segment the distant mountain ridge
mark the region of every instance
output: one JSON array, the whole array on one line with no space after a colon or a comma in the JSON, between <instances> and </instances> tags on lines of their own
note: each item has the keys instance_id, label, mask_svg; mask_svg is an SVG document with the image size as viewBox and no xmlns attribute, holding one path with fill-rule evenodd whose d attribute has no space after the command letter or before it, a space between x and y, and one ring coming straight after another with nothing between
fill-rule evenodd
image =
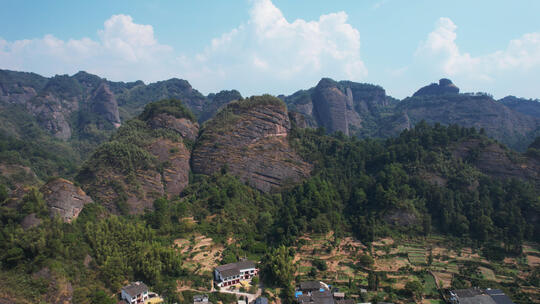
<instances>
[{"instance_id":1,"label":"distant mountain ridge","mask_svg":"<svg viewBox=\"0 0 540 304\"><path fill-rule=\"evenodd\" d=\"M338 82L324 78L314 88L299 91L289 96L280 96L291 110L302 114L309 127L323 127L330 133L340 131L346 135L362 137L382 137L395 136L405 129L409 129L417 123L424 120L429 123L453 124L485 130L488 135L517 150L524 151L540 132L540 102L507 97L499 101L484 93L459 93L459 88L448 79L442 79L437 83L433 83L420 89L411 96L400 101L387 95L382 87L368 84L361 84L348 81Z\"/></svg>"},{"instance_id":2,"label":"distant mountain ridge","mask_svg":"<svg viewBox=\"0 0 540 304\"><path fill-rule=\"evenodd\" d=\"M289 96L279 96L286 104L292 116L302 120L301 127L324 127L328 133L340 131L347 135L364 138L394 136L423 120L431 123L458 124L467 127L484 128L488 135L522 152L540 132L540 103L533 100L526 100L509 96L498 101L486 94L461 94L458 87L448 79L443 79L420 89L411 96L400 101L388 95L382 87L376 85L334 80L324 77L315 87L297 92ZM0 130L10 136L32 138L21 129L22 122L10 120L8 116L30 115L34 123L51 136L68 142L84 160L100 143L106 141L123 122L141 113L145 105L153 101L170 98L179 99L195 114L199 123L209 120L222 107L231 101L241 99L241 94L237 90L224 91L206 96L195 89L185 80L175 78L148 84L141 81L129 82L115 82L81 71L71 76L59 75L49 78L32 73L0 70L0 108L8 117L8 121L0 125Z\"/></svg>"}]
</instances>

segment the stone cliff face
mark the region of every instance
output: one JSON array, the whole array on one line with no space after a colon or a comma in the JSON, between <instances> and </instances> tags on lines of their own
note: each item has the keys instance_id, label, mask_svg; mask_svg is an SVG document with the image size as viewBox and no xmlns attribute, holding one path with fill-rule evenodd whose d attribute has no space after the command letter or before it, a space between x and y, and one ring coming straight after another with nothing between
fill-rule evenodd
<instances>
[{"instance_id":1,"label":"stone cliff face","mask_svg":"<svg viewBox=\"0 0 540 304\"><path fill-rule=\"evenodd\" d=\"M348 81L342 81L338 82L324 77L314 88L299 91L290 96L283 96L282 98L294 112L302 113L307 127L324 127L330 133L340 131L347 135L377 135L378 131L374 127L383 117L383 113L393 106L393 102L392 98L388 97L382 88L374 85L357 83Z\"/></svg>"},{"instance_id":2,"label":"stone cliff face","mask_svg":"<svg viewBox=\"0 0 540 304\"><path fill-rule=\"evenodd\" d=\"M486 143L478 139L470 139L456 145L451 154L456 158L462 159L472 164L485 174L501 179L514 178L526 180L533 180L540 184L540 161L527 157L521 155L500 146L500 144L492 142Z\"/></svg>"},{"instance_id":3,"label":"stone cliff face","mask_svg":"<svg viewBox=\"0 0 540 304\"><path fill-rule=\"evenodd\" d=\"M84 206L86 204L93 202L91 198L80 188L76 186L71 182L64 179L59 178L48 182L39 190L42 192L49 209L51 217L59 216L64 222L70 222L78 217Z\"/></svg>"},{"instance_id":4,"label":"stone cliff face","mask_svg":"<svg viewBox=\"0 0 540 304\"><path fill-rule=\"evenodd\" d=\"M287 140L288 131L291 127L286 107L279 99L269 96L263 96L248 99L230 104L213 119L207 122L193 152L192 159L192 168L195 173L211 174L223 169L238 177L248 184L262 191L267 192L285 185L290 182L296 182L309 175L313 167L301 159L290 146Z\"/></svg>"},{"instance_id":5,"label":"stone cliff face","mask_svg":"<svg viewBox=\"0 0 540 304\"><path fill-rule=\"evenodd\" d=\"M112 92L107 84L103 81L93 93L91 98L89 102L91 106L92 111L103 116L106 120L113 124L115 127L119 127L121 123L120 119L118 106L116 98Z\"/></svg>"},{"instance_id":6,"label":"stone cliff face","mask_svg":"<svg viewBox=\"0 0 540 304\"><path fill-rule=\"evenodd\" d=\"M155 199L164 196L171 198L179 194L188 185L190 168L190 152L186 142L193 142L198 133L198 124L185 117L180 117L162 112L158 112L145 120L135 119L130 121L123 125L113 137L112 141L101 146L84 166L77 178L87 193L114 213L140 214L147 210L152 210ZM166 100L158 103L165 103L164 107L170 106L169 102L178 102Z\"/></svg>"},{"instance_id":7,"label":"stone cliff face","mask_svg":"<svg viewBox=\"0 0 540 304\"><path fill-rule=\"evenodd\" d=\"M79 72L72 76L63 75L47 78L31 73L17 72L5 70L0 70L0 103L23 105L29 113L35 117L43 129L52 135L60 139L67 140L76 137L80 139L86 137L79 131L94 128L112 134L114 128L99 122L100 118L118 128L123 120L127 120L139 114L148 103L164 99L181 99L193 113L201 117L201 121L209 119L217 110L221 106L232 100L242 98L238 91L223 91L217 94L211 94L207 97L196 90L185 80L175 78L146 85L142 81L130 82L113 82L85 72ZM88 124L96 125L88 128ZM79 117L84 119L73 119Z\"/></svg>"},{"instance_id":8,"label":"stone cliff face","mask_svg":"<svg viewBox=\"0 0 540 304\"><path fill-rule=\"evenodd\" d=\"M537 100L519 98L512 96L507 96L499 100L499 101L509 108L520 113L538 118L540 119L540 100L536 99Z\"/></svg>"},{"instance_id":9,"label":"stone cliff face","mask_svg":"<svg viewBox=\"0 0 540 304\"><path fill-rule=\"evenodd\" d=\"M515 149L520 150L524 150L531 141L528 140L540 125L540 121L536 118L513 111L501 103L494 100L489 96L483 95L451 94L444 95L418 96L403 100L397 107L397 110L407 114L413 124L423 120L429 123L440 123L445 125L456 124L466 127L474 127L478 129L483 128L489 136L501 141Z\"/></svg>"},{"instance_id":10,"label":"stone cliff face","mask_svg":"<svg viewBox=\"0 0 540 304\"><path fill-rule=\"evenodd\" d=\"M329 79L322 79L315 88L313 96L313 104L315 116L318 122L327 129L329 133L340 131L349 136L349 125L359 127L361 123L361 120L357 112L354 111L353 98L351 89L346 87L345 91L340 90L337 83Z\"/></svg>"}]
</instances>

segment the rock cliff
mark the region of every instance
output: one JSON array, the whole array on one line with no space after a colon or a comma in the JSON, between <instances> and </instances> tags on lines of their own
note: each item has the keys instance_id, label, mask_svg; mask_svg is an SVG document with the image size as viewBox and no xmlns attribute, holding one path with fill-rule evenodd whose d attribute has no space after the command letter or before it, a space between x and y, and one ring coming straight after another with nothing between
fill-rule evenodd
<instances>
[{"instance_id":1,"label":"rock cliff","mask_svg":"<svg viewBox=\"0 0 540 304\"><path fill-rule=\"evenodd\" d=\"M291 182L296 182L308 176L312 170L312 166L301 159L290 146L287 139L288 132L291 127L285 104L275 97L265 95L231 103L218 113L216 117L206 123L192 155L192 168L195 173L211 174L220 170L226 170L248 184L262 191L267 192L285 185Z\"/></svg>"},{"instance_id":2,"label":"rock cliff","mask_svg":"<svg viewBox=\"0 0 540 304\"><path fill-rule=\"evenodd\" d=\"M540 184L540 161L517 153L507 149L499 144L492 141L487 141L479 139L470 139L456 145L452 151L452 155L456 158L461 159L470 163L476 167L482 172L486 174L500 179L515 178L525 180L535 181Z\"/></svg>"},{"instance_id":3,"label":"rock cliff","mask_svg":"<svg viewBox=\"0 0 540 304\"><path fill-rule=\"evenodd\" d=\"M523 151L532 140L534 133L540 125L540 120L534 117L526 115L512 110L501 103L496 101L490 96L483 94L447 94L443 95L433 95L417 96L405 99L396 107L396 111L406 113L413 125L423 120L429 123L440 123L446 125L455 124L466 127L474 127L478 129L484 129L487 135L500 141L515 149Z\"/></svg>"},{"instance_id":4,"label":"rock cliff","mask_svg":"<svg viewBox=\"0 0 540 304\"><path fill-rule=\"evenodd\" d=\"M374 126L383 118L385 112L394 105L394 100L386 95L385 90L378 86L347 81L343 81L337 82L331 79L323 78L315 87L308 90L301 90L289 96L283 96L282 98L294 112L301 113L304 117L305 122L307 127L323 127L330 133L340 131L347 135L376 135L378 131Z\"/></svg>"},{"instance_id":5,"label":"rock cliff","mask_svg":"<svg viewBox=\"0 0 540 304\"><path fill-rule=\"evenodd\" d=\"M170 198L179 194L188 184L190 168L190 147L198 133L198 126L193 117L180 101L174 100L162 100L148 105L140 116L122 125L109 142L102 145L97 150L85 164L79 173L77 179L88 194L114 213L135 214L143 213L147 209L153 209L153 203L155 199L164 195Z\"/></svg>"},{"instance_id":6,"label":"rock cliff","mask_svg":"<svg viewBox=\"0 0 540 304\"><path fill-rule=\"evenodd\" d=\"M75 186L72 182L61 178L57 178L46 183L40 190L41 191L49 209L51 217L59 216L64 222L70 222L78 217L84 206L86 204L93 202L91 198L79 187Z\"/></svg>"}]
</instances>

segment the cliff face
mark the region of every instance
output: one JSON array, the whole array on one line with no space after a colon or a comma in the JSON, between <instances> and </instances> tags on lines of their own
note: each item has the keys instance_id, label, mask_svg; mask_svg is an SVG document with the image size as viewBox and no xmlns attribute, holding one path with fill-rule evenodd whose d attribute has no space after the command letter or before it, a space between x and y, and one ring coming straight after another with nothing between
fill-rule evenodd
<instances>
[{"instance_id":1,"label":"cliff face","mask_svg":"<svg viewBox=\"0 0 540 304\"><path fill-rule=\"evenodd\" d=\"M440 123L445 125L456 124L466 127L474 127L478 129L483 128L490 137L497 139L515 149L520 150L524 150L532 139L534 133L540 125L540 121L536 118L512 110L488 96L484 95L450 94L438 95L419 96L406 99L398 105L397 110L407 114L413 124L423 120L429 123Z\"/></svg>"},{"instance_id":2,"label":"cliff face","mask_svg":"<svg viewBox=\"0 0 540 304\"><path fill-rule=\"evenodd\" d=\"M525 180L535 181L540 184L540 161L533 158L527 157L509 150L496 143L492 142L486 143L478 139L470 139L456 145L452 151L452 155L456 158L462 159L472 164L482 172L486 174L494 177L503 179L514 178Z\"/></svg>"},{"instance_id":3,"label":"cliff face","mask_svg":"<svg viewBox=\"0 0 540 304\"><path fill-rule=\"evenodd\" d=\"M48 206L51 217L59 216L64 222L70 222L78 217L84 206L86 204L93 202L91 198L80 188L76 186L71 182L64 179L59 178L50 181L40 189Z\"/></svg>"},{"instance_id":4,"label":"cliff face","mask_svg":"<svg viewBox=\"0 0 540 304\"><path fill-rule=\"evenodd\" d=\"M519 98L512 96L507 96L499 100L499 101L509 108L517 112L527 115L535 117L540 119L540 100L536 99L536 100L529 99Z\"/></svg>"},{"instance_id":5,"label":"cliff face","mask_svg":"<svg viewBox=\"0 0 540 304\"><path fill-rule=\"evenodd\" d=\"M285 105L279 99L269 96L263 96L248 99L230 104L213 119L207 122L193 152L192 159L192 168L195 173L211 174L223 169L238 177L248 184L262 191L267 192L285 185L289 182L296 182L309 175L313 167L301 159L290 146L287 140L287 136L291 126Z\"/></svg>"},{"instance_id":6,"label":"cliff face","mask_svg":"<svg viewBox=\"0 0 540 304\"><path fill-rule=\"evenodd\" d=\"M394 100L386 95L384 89L378 86L347 81L342 81L338 82L324 77L315 87L308 90L301 90L289 96L283 96L282 98L294 112L302 113L306 127L324 127L330 133L340 131L347 135L368 136L380 136L379 125L386 116L389 116L385 114L394 106Z\"/></svg>"},{"instance_id":7,"label":"cliff face","mask_svg":"<svg viewBox=\"0 0 540 304\"><path fill-rule=\"evenodd\" d=\"M359 127L361 123L361 120L357 112L354 111L352 91L348 87L343 91L339 89L337 83L329 79L322 79L315 88L314 93L312 97L315 117L319 123L327 129L329 133L340 131L349 136L349 126Z\"/></svg>"},{"instance_id":8,"label":"cliff face","mask_svg":"<svg viewBox=\"0 0 540 304\"><path fill-rule=\"evenodd\" d=\"M116 99L114 95L107 84L103 82L98 87L92 94L90 101L92 111L102 116L116 127L119 127L121 123L119 113L118 105Z\"/></svg>"},{"instance_id":9,"label":"cliff face","mask_svg":"<svg viewBox=\"0 0 540 304\"><path fill-rule=\"evenodd\" d=\"M113 137L111 141L101 146L85 164L79 173L77 179L88 194L114 213L141 214L147 209L152 210L154 200L162 196L172 197L178 195L188 184L190 168L190 151L188 147L198 134L198 124L189 117L182 116L183 111L175 112L169 109L182 106L179 101L171 100L165 100L155 103L151 113L144 112L139 118L129 121L123 125Z\"/></svg>"}]
</instances>

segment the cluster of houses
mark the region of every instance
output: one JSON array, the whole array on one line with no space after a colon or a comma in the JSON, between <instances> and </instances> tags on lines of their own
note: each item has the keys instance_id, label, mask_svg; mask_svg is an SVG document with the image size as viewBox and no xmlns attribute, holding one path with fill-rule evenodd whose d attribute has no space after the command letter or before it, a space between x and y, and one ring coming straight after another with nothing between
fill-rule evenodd
<instances>
[{"instance_id":1,"label":"cluster of houses","mask_svg":"<svg viewBox=\"0 0 540 304\"><path fill-rule=\"evenodd\" d=\"M350 299L345 299L345 295L343 292L339 292L339 290L333 289L328 285L323 282L311 281L302 282L296 290L295 295L296 301L300 304L355 304L355 301Z\"/></svg>"},{"instance_id":2,"label":"cluster of houses","mask_svg":"<svg viewBox=\"0 0 540 304\"><path fill-rule=\"evenodd\" d=\"M450 291L450 296L449 301L453 304L514 304L510 298L502 291L498 289L490 289L470 288L468 289L463 289Z\"/></svg>"}]
</instances>

